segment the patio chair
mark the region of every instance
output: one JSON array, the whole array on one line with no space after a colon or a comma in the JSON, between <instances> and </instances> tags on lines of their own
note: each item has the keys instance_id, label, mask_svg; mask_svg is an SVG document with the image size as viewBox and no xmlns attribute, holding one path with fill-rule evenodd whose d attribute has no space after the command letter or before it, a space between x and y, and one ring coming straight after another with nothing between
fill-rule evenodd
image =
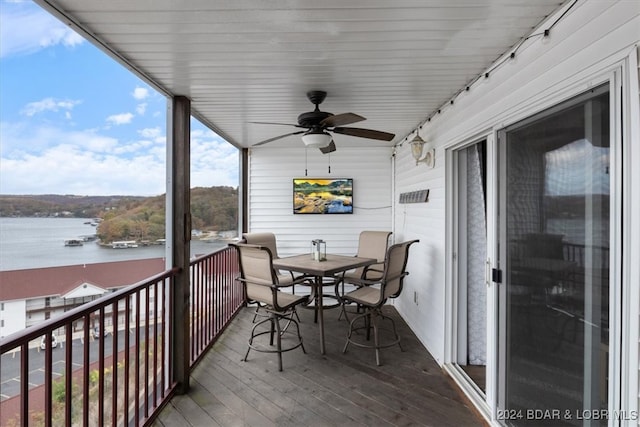
<instances>
[{"instance_id":1,"label":"patio chair","mask_svg":"<svg viewBox=\"0 0 640 427\"><path fill-rule=\"evenodd\" d=\"M254 233L243 233L242 236L244 243L263 246L268 248L271 252L273 259L278 259L279 257L277 249L276 237L274 233L268 232L258 232ZM282 273L276 270L275 272L278 278L278 284L285 285L289 284L294 285L294 281L301 278L303 276L296 276L291 272ZM256 308L253 321L255 322L258 316L260 316L259 311L261 307L261 303L256 303ZM292 289L292 293L295 293L295 285Z\"/></svg>"},{"instance_id":2,"label":"patio chair","mask_svg":"<svg viewBox=\"0 0 640 427\"><path fill-rule=\"evenodd\" d=\"M400 337L397 333L394 320L383 314L382 308L389 298L395 298L399 296L402 290L403 280L408 273L406 269L410 245L419 241L418 239L392 245L387 251L383 266L382 275L375 279L351 279L361 286L341 297L348 302L353 302L364 308L364 312L351 319L346 343L342 353L347 351L349 344L353 344L360 347L375 349L376 363L380 366L379 350L397 344L403 350L400 344ZM380 342L380 329L393 333L393 340L385 343ZM362 330L366 330L366 343L360 334L358 338L353 337L353 333ZM389 321L391 328L384 328L382 322ZM373 328L373 344L370 343L370 332ZM363 322L359 327L357 322Z\"/></svg>"},{"instance_id":3,"label":"patio chair","mask_svg":"<svg viewBox=\"0 0 640 427\"><path fill-rule=\"evenodd\" d=\"M254 324L249 341L247 352L242 360L246 362L250 350L278 354L278 361L279 371L282 371L282 353L293 350L299 347L306 353L300 333L298 322L294 318L296 305L307 303L308 296L298 296L281 290L284 288L289 287L296 283L301 283L305 278L280 283L272 265L273 257L270 249L265 246L237 243L239 244L229 244L237 249L240 268L240 275L239 279L244 285L246 302L259 302L267 313L266 318ZM269 346L261 345L253 342L256 338L269 333ZM293 337L293 342L284 349L282 340L285 335ZM260 326L266 323L270 324L268 330L257 330ZM296 327L294 332L290 327L291 323ZM284 326L279 322L286 321ZM276 348L273 349L275 339Z\"/></svg>"},{"instance_id":4,"label":"patio chair","mask_svg":"<svg viewBox=\"0 0 640 427\"><path fill-rule=\"evenodd\" d=\"M242 235L244 242L242 243L267 247L271 252L273 260L280 258L278 254L275 234L268 232L261 232L259 233L243 233ZM280 283L282 284L299 279L301 276L296 276L291 272L281 273L276 270L276 274L278 277Z\"/></svg>"},{"instance_id":5,"label":"patio chair","mask_svg":"<svg viewBox=\"0 0 640 427\"><path fill-rule=\"evenodd\" d=\"M345 273L340 279L341 291L340 295L345 295L345 284L349 284L357 287L366 286L359 280L364 279L373 280L381 276L384 262L388 246L389 237L393 233L389 231L369 231L365 230L360 233L359 237L358 248L356 256L361 257L378 259L378 263L365 267L361 267ZM347 311L343 300L342 309L339 320L343 313L348 321Z\"/></svg>"}]
</instances>

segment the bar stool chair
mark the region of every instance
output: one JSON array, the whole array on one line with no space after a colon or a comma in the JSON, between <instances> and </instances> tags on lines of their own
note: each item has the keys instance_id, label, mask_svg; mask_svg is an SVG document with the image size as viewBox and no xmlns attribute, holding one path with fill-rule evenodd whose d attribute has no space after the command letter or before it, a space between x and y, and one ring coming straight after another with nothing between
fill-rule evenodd
<instances>
[{"instance_id":1,"label":"bar stool chair","mask_svg":"<svg viewBox=\"0 0 640 427\"><path fill-rule=\"evenodd\" d=\"M409 274L406 270L410 245L419 241L418 239L392 245L387 251L382 274L379 278L371 280L367 279L354 279L363 285L341 297L346 301L355 303L364 308L364 313L358 315L350 321L347 339L343 350L345 354L350 344L362 347L375 349L377 366L381 365L379 352L381 348L391 347L397 343L401 350L400 337L397 333L394 320L383 314L382 308L388 299L397 297L401 294L404 277ZM387 330L393 334L393 341L380 343L379 330ZM353 333L362 330L366 331L366 341L363 341L361 333L356 337ZM370 332L373 328L374 342L370 344ZM390 327L384 326L390 323ZM384 320L389 322L383 324Z\"/></svg>"},{"instance_id":2,"label":"bar stool chair","mask_svg":"<svg viewBox=\"0 0 640 427\"><path fill-rule=\"evenodd\" d=\"M365 286L361 281L361 279L373 280L380 277L382 273L384 261L387 251L389 238L393 232L387 231L373 231L365 230L360 233L358 243L358 248L356 256L367 258L375 258L378 262L366 267L360 267L354 270L346 272L339 283L341 288L339 293L337 288L336 291L338 295L345 295L345 285L351 285L357 287ZM340 318L345 314L345 319L349 320L348 318L345 301L342 299Z\"/></svg>"},{"instance_id":3,"label":"bar stool chair","mask_svg":"<svg viewBox=\"0 0 640 427\"><path fill-rule=\"evenodd\" d=\"M309 279L303 277L281 284L273 268L273 260L271 250L264 246L237 243L239 244L229 244L237 249L240 268L240 275L239 279L245 286L245 298L248 303L261 303L266 314L264 319L254 324L249 340L247 352L242 360L246 361L251 350L269 353L277 353L279 371L283 371L282 362L282 353L293 350L299 347L306 353L298 323L294 318L296 306L307 303L308 296L300 296L281 290ZM265 345L257 338L269 334L269 346ZM283 337L292 338L287 346L283 346ZM261 326L266 324L270 327L266 330L259 330ZM295 330L289 327L295 325ZM283 320L285 324L281 324Z\"/></svg>"}]
</instances>

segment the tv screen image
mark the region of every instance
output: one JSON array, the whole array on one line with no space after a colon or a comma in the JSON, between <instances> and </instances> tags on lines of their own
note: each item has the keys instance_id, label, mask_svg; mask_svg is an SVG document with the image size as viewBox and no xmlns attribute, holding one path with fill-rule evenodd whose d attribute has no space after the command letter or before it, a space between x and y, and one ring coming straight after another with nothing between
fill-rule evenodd
<instances>
[{"instance_id":1,"label":"tv screen image","mask_svg":"<svg viewBox=\"0 0 640 427\"><path fill-rule=\"evenodd\" d=\"M293 210L295 214L353 214L353 179L349 178L295 178L293 181Z\"/></svg>"}]
</instances>

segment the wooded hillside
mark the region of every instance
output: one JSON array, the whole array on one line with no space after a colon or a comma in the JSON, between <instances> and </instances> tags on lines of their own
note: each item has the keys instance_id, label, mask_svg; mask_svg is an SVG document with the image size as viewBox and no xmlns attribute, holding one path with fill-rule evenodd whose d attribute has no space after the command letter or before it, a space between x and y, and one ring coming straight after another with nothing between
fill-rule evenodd
<instances>
[{"instance_id":1,"label":"wooded hillside","mask_svg":"<svg viewBox=\"0 0 640 427\"><path fill-rule=\"evenodd\" d=\"M103 212L112 207L116 207L131 202L135 203L142 201L146 197L126 196L87 196L65 195L49 194L45 195L0 195L0 217L62 217L99 218Z\"/></svg>"},{"instance_id":2,"label":"wooded hillside","mask_svg":"<svg viewBox=\"0 0 640 427\"><path fill-rule=\"evenodd\" d=\"M20 196L0 195L0 216L25 217L67 217L98 218L102 219L97 229L97 236L105 243L120 240L154 241L165 237L165 195L152 197L108 196L33 195ZM236 188L220 186L221 187L193 188L191 193L192 229L205 231L223 231L236 229L238 221L238 192Z\"/></svg>"}]
</instances>

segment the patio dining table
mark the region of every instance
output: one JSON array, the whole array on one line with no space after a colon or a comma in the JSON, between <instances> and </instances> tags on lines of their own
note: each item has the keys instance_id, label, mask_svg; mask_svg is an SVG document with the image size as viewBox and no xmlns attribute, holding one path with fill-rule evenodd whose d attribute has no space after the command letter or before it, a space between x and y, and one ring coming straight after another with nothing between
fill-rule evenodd
<instances>
[{"instance_id":1,"label":"patio dining table","mask_svg":"<svg viewBox=\"0 0 640 427\"><path fill-rule=\"evenodd\" d=\"M273 268L280 270L284 270L301 273L314 277L313 288L317 303L319 332L320 336L320 346L321 354L325 354L324 326L323 313L323 278L329 277L334 278L338 278L341 273L353 269L370 265L378 262L376 259L342 255L326 254L326 260L321 261L313 260L310 253L305 254L275 259L273 261Z\"/></svg>"}]
</instances>

